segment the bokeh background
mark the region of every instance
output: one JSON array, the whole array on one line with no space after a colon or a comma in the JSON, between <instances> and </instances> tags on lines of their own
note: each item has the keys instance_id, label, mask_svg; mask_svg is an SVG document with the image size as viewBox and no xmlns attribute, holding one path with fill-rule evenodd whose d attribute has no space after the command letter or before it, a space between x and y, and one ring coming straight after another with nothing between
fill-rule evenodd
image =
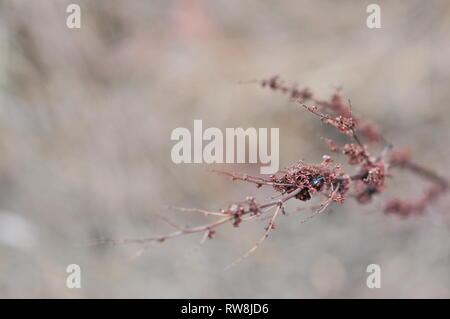
<instances>
[{"instance_id":1,"label":"bokeh background","mask_svg":"<svg viewBox=\"0 0 450 319\"><path fill-rule=\"evenodd\" d=\"M367 207L349 201L306 224L300 224L302 217L293 215L278 219L278 229L250 258L224 273L223 268L253 245L262 234L265 223L221 227L215 239L196 250L201 235L187 236L150 247L140 258L133 258L139 246L85 246L86 241L97 238L142 237L172 231L155 214L167 215L186 225L204 224L209 218L166 209L170 205L218 210L251 194L264 202L273 192L230 180L208 171L213 168L251 173L259 172L259 165L232 165L172 164L170 132L177 127L193 128L193 119L202 119L205 127L280 127L280 164L283 168L301 159L317 163L327 150L320 136L344 140L283 96L251 84L237 84L241 80L258 79L276 74L312 89L318 97L328 98L339 85L354 104L354 112L378 124L388 141L411 149L416 161L449 178L450 72L450 3L446 1L376 1L381 7L382 29L366 28L366 6L373 1L213 1L191 0L169 1L62 1L2 0L0 10L0 297L179 298L314 298L380 298L450 297L450 198L444 196L420 217L406 219L384 214L381 209L387 198L416 199L428 185L419 178L400 172L388 181L389 190ZM82 289L67 289L65 268L74 262L82 268ZM366 288L366 267L373 262L382 266L381 289ZM81 29L66 28L66 6L72 2L81 5Z\"/></svg>"}]
</instances>

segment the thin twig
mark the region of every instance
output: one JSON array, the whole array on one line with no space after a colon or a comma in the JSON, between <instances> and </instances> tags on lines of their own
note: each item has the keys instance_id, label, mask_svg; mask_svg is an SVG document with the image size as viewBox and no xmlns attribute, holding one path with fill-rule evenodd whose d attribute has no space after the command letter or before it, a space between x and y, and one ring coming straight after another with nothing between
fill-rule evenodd
<instances>
[{"instance_id":1,"label":"thin twig","mask_svg":"<svg viewBox=\"0 0 450 319\"><path fill-rule=\"evenodd\" d=\"M275 183L269 180L264 179L260 177L248 175L246 174L241 175L223 171L213 170L211 171L219 174L224 175L231 177L234 180L239 180L256 184L260 186L266 185L267 186L296 186L292 184Z\"/></svg>"},{"instance_id":2,"label":"thin twig","mask_svg":"<svg viewBox=\"0 0 450 319\"><path fill-rule=\"evenodd\" d=\"M445 188L449 188L449 182L445 179L437 174L431 170L427 168L423 167L418 164L411 162L407 162L400 166L403 167L435 183L440 185Z\"/></svg>"},{"instance_id":3,"label":"thin twig","mask_svg":"<svg viewBox=\"0 0 450 319\"><path fill-rule=\"evenodd\" d=\"M212 229L229 221L233 219L233 215L231 215L209 224L190 228L186 228L164 235L157 236L153 237L141 238L128 238L115 240L109 239L102 239L90 242L91 245L106 244L131 244L133 243L140 244L152 242L163 242L166 240L181 236L181 235L201 232Z\"/></svg>"},{"instance_id":4,"label":"thin twig","mask_svg":"<svg viewBox=\"0 0 450 319\"><path fill-rule=\"evenodd\" d=\"M321 213L328 208L328 207L332 202L338 190L339 190L340 184L338 184L334 190L332 192L327 200L328 201L326 201L320 205L321 208L313 213L313 214L307 217L300 222L303 223L304 223L308 221L317 215Z\"/></svg>"},{"instance_id":5,"label":"thin twig","mask_svg":"<svg viewBox=\"0 0 450 319\"><path fill-rule=\"evenodd\" d=\"M253 247L240 257L238 258L232 263L225 268L225 270L226 270L236 265L246 258L250 256L265 240L269 235L269 233L273 230L274 226L274 222L281 208L280 204L276 209L266 229L264 234Z\"/></svg>"},{"instance_id":6,"label":"thin twig","mask_svg":"<svg viewBox=\"0 0 450 319\"><path fill-rule=\"evenodd\" d=\"M172 206L169 206L169 208L184 212L194 212L202 214L206 216L210 216L208 215L215 216L221 216L219 217L227 216L227 214L219 212L213 212L205 210L194 208L188 208Z\"/></svg>"}]
</instances>

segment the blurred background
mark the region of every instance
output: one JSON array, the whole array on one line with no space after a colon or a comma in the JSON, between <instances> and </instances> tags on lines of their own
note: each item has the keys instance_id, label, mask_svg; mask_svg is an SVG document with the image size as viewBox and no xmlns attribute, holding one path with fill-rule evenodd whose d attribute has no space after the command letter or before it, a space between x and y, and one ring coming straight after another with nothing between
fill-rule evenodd
<instances>
[{"instance_id":1,"label":"blurred background","mask_svg":"<svg viewBox=\"0 0 450 319\"><path fill-rule=\"evenodd\" d=\"M155 215L162 214L190 226L207 223L211 218L168 210L167 205L217 210L251 195L264 202L273 192L210 173L211 168L251 173L259 172L259 165L235 165L174 164L171 160L171 131L178 127L193 128L193 119L202 119L204 127L280 128L280 168L302 159L316 163L328 151L320 136L346 141L280 94L249 84L237 84L242 80L260 79L276 74L311 90L325 100L341 85L346 98L351 98L355 113L376 123L390 142L412 149L415 160L449 178L450 72L450 4L447 0L425 1L376 1L381 7L381 29L368 29L366 8L372 1L215 1L193 0L167 1L59 1L4 0L0 2L0 297L122 298L381 298L450 297L450 197L443 197L420 217L404 219L381 212L387 198L415 199L421 195L428 183L400 171L386 183L389 190L366 207L350 200L306 224L301 224L302 215L279 218L277 231L249 258L227 272L222 269L252 246L261 237L267 222L220 228L215 239L196 249L202 235L189 235L150 247L140 258L134 258L139 245L86 247L85 242L98 238L143 237L173 231ZM366 267L373 262L382 266L381 289L366 288ZM73 263L81 265L82 289L66 288L66 266ZM72 2L81 6L81 29L66 28L66 6Z\"/></svg>"}]
</instances>

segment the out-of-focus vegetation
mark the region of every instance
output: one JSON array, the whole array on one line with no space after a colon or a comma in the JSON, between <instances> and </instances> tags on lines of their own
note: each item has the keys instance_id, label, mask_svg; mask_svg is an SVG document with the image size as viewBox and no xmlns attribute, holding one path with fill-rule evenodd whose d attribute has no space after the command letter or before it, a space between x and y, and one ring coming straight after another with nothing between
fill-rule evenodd
<instances>
[{"instance_id":1,"label":"out-of-focus vegetation","mask_svg":"<svg viewBox=\"0 0 450 319\"><path fill-rule=\"evenodd\" d=\"M373 30L366 28L366 7L371 1L130 1L76 1L82 8L82 26L80 30L66 28L66 6L73 1L43 1L7 0L0 2L0 297L9 297L331 297L450 297L449 197L442 199L422 217L404 220L381 213L381 199L363 208L350 202L302 226L296 216L280 218L278 228L256 253L233 269L223 273L222 268L253 245L263 232L264 224L224 228L198 252L194 250L200 238L193 236L151 247L141 258L133 259L137 246L85 247L85 240L102 237L141 237L171 230L154 215L165 214L190 225L203 222L204 217L169 211L165 205L218 209L255 192L255 187L210 174L208 165L174 165L170 158L170 132L177 127L192 127L194 119L201 119L209 127L280 127L280 165L284 167L302 158L316 162L327 149L318 137L336 135L284 97L252 85L241 85L237 82L277 74L314 89L317 95L327 98L338 85L353 103L354 111L377 123L391 143L411 148L417 162L428 165L448 178L450 86L450 3L446 1L378 1L382 10L382 28ZM389 181L390 195L406 199L421 193L425 186L415 178L402 173ZM66 265L76 263L82 267L82 289L66 289ZM382 267L382 289L366 288L366 266L375 262ZM258 166L220 165L220 169L257 173Z\"/></svg>"}]
</instances>

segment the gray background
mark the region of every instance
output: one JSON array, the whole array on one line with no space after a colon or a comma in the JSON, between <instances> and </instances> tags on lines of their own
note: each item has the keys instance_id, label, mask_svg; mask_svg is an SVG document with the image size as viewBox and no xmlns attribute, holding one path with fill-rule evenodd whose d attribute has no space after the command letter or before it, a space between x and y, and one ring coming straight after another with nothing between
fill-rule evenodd
<instances>
[{"instance_id":1,"label":"gray background","mask_svg":"<svg viewBox=\"0 0 450 319\"><path fill-rule=\"evenodd\" d=\"M155 214L166 214L186 225L204 224L210 218L166 210L165 204L216 210L253 193L262 202L273 193L268 189L260 189L207 172L210 168L256 173L258 165L174 165L170 158L170 132L177 127L192 128L194 119L202 119L205 127L280 127L280 164L283 168L301 159L317 163L327 151L319 135L346 141L281 95L252 85L238 85L238 81L277 75L311 88L319 97L328 98L340 84L346 97L352 100L355 112L377 123L391 143L411 148L418 163L427 165L448 178L450 75L450 3L446 1L377 1L382 10L382 29L370 30L365 26L367 1L72 1L82 6L82 27L78 30L65 27L67 1L33 1L11 0L0 2L0 297L139 297L253 297L257 298L364 297L450 297L450 233L449 196L443 197L421 217L406 219L384 215L381 209L387 198L413 199L419 197L428 184L417 178L400 172L387 182L388 190L370 205L360 207L351 200L306 224L300 224L301 216L281 217L270 239L246 261L224 273L223 268L253 245L262 234L265 223L248 224L236 229L226 225L200 251L195 251L200 235L187 236L151 247L141 258L133 259L137 246L84 247L86 240L101 237L137 237L172 231ZM65 287L65 267L73 262L82 266L82 289L71 289ZM382 267L382 289L368 289L365 284L367 264L376 263Z\"/></svg>"}]
</instances>

